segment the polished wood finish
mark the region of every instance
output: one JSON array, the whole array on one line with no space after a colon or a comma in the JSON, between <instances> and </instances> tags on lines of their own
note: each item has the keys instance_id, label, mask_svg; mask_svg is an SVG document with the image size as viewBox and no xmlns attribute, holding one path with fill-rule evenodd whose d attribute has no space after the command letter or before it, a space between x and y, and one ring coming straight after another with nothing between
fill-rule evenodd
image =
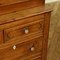
<instances>
[{"instance_id":1,"label":"polished wood finish","mask_svg":"<svg viewBox=\"0 0 60 60\"><path fill-rule=\"evenodd\" d=\"M45 14L45 19L44 24L45 22L44 27L44 36L43 47L43 51L42 58L43 56L42 60L46 60L47 56L47 52L48 42L49 33L48 35L49 31L50 20L51 12Z\"/></svg>"},{"instance_id":2,"label":"polished wood finish","mask_svg":"<svg viewBox=\"0 0 60 60\"><path fill-rule=\"evenodd\" d=\"M0 6L3 6L12 4L17 3L21 3L27 1L25 2L30 1L28 2L33 1L38 1L36 0L0 0ZM41 3L44 4L44 0L40 1L42 0L37 0Z\"/></svg>"},{"instance_id":3,"label":"polished wood finish","mask_svg":"<svg viewBox=\"0 0 60 60\"><path fill-rule=\"evenodd\" d=\"M30 41L28 41L25 43L14 45L7 48L3 49L0 50L0 58L3 60L5 59L5 60L13 59L15 57L20 56L22 58L26 56L34 55L35 54L42 51L42 40L39 39L39 38L35 38L37 39L34 39ZM16 46L16 49L14 51L13 47ZM34 50L31 50L31 48L34 48ZM40 40L40 41L39 42L39 40ZM29 53L29 54L28 55L28 53ZM7 59L7 57L8 57L8 58ZM3 58L4 58L4 59L3 59Z\"/></svg>"},{"instance_id":4,"label":"polished wood finish","mask_svg":"<svg viewBox=\"0 0 60 60\"><path fill-rule=\"evenodd\" d=\"M42 21L38 20L27 24L21 25L17 25L19 26L14 27L4 30L5 38L5 40L7 40L11 39L15 37L16 39L17 36L21 36L21 37L25 35L30 34L35 32L39 32L39 30L42 35L43 33L43 27L44 23L42 22L45 20L40 20ZM28 31L28 33L25 32L26 28Z\"/></svg>"},{"instance_id":5,"label":"polished wood finish","mask_svg":"<svg viewBox=\"0 0 60 60\"><path fill-rule=\"evenodd\" d=\"M11 4L21 2L30 1L28 0L0 0L0 6L8 5Z\"/></svg>"},{"instance_id":6,"label":"polished wood finish","mask_svg":"<svg viewBox=\"0 0 60 60\"><path fill-rule=\"evenodd\" d=\"M4 35L3 37L3 31L0 31L0 43L1 45L4 41L3 40Z\"/></svg>"},{"instance_id":7,"label":"polished wood finish","mask_svg":"<svg viewBox=\"0 0 60 60\"><path fill-rule=\"evenodd\" d=\"M0 6L0 15L3 14L14 12L25 9L34 7L39 5L43 5L44 1L45 0L39 1L41 0L29 0L27 1L18 3L5 6ZM4 5L4 2L3 4L1 3L0 5ZM20 0L20 1L21 1L22 0Z\"/></svg>"},{"instance_id":8,"label":"polished wood finish","mask_svg":"<svg viewBox=\"0 0 60 60\"><path fill-rule=\"evenodd\" d=\"M0 25L0 28L2 31L3 29L7 29L7 28L13 27L17 25L23 25L29 23L29 22L37 21L37 20L42 20L42 18L44 18L44 15L30 16L26 18L27 17L23 18L21 17L21 20L20 17L19 18L16 18L16 20L13 19L13 20L7 20L8 19L9 19L6 15L5 17L7 17L6 21L5 19L0 19L4 21L0 21L1 25ZM10 23L10 22L12 22ZM6 24L6 23L8 23ZM3 16L4 17L4 16Z\"/></svg>"},{"instance_id":9,"label":"polished wood finish","mask_svg":"<svg viewBox=\"0 0 60 60\"><path fill-rule=\"evenodd\" d=\"M51 13L51 10L45 7L45 0L0 0L0 60L46 60L47 54L48 37L49 31L49 25Z\"/></svg>"},{"instance_id":10,"label":"polished wood finish","mask_svg":"<svg viewBox=\"0 0 60 60\"><path fill-rule=\"evenodd\" d=\"M42 53L37 53L37 54L30 56L24 58L22 59L25 60L41 60L42 59L41 54ZM21 57L17 57L14 59L11 60L18 60L16 59L21 60L23 60L21 59L19 58Z\"/></svg>"}]
</instances>

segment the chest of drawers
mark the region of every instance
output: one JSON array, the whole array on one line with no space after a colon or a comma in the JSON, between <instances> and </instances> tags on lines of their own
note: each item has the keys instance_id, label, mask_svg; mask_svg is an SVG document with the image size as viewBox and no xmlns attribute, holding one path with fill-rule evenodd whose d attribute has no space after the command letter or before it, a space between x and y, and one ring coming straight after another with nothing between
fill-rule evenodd
<instances>
[{"instance_id":1,"label":"chest of drawers","mask_svg":"<svg viewBox=\"0 0 60 60\"><path fill-rule=\"evenodd\" d=\"M41 0L18 0L20 1L16 0L1 0L0 3L0 60L46 60L47 54L47 53L48 37L50 20L51 10L45 7L44 0L40 1Z\"/></svg>"}]
</instances>

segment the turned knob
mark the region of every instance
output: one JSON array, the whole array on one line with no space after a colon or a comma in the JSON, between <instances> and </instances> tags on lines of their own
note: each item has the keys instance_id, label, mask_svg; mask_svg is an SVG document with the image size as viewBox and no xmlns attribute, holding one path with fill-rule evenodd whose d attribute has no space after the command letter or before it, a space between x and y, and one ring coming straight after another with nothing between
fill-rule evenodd
<instances>
[{"instance_id":1,"label":"turned knob","mask_svg":"<svg viewBox=\"0 0 60 60\"><path fill-rule=\"evenodd\" d=\"M27 28L24 29L25 34L28 34L29 33L29 29Z\"/></svg>"},{"instance_id":2,"label":"turned knob","mask_svg":"<svg viewBox=\"0 0 60 60\"><path fill-rule=\"evenodd\" d=\"M16 45L14 45L13 48L13 50L16 50Z\"/></svg>"},{"instance_id":3,"label":"turned knob","mask_svg":"<svg viewBox=\"0 0 60 60\"><path fill-rule=\"evenodd\" d=\"M31 47L31 51L34 51L36 49L33 47Z\"/></svg>"}]
</instances>

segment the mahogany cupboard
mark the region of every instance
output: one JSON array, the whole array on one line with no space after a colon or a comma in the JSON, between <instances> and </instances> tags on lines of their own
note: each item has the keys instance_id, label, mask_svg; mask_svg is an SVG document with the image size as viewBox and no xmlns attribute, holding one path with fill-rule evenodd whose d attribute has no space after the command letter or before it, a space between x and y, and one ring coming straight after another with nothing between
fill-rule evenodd
<instances>
[{"instance_id":1,"label":"mahogany cupboard","mask_svg":"<svg viewBox=\"0 0 60 60\"><path fill-rule=\"evenodd\" d=\"M47 54L47 48L48 40L49 26L51 11L51 9L46 8L45 5L45 1L43 0L0 0L0 60L46 60Z\"/></svg>"}]
</instances>

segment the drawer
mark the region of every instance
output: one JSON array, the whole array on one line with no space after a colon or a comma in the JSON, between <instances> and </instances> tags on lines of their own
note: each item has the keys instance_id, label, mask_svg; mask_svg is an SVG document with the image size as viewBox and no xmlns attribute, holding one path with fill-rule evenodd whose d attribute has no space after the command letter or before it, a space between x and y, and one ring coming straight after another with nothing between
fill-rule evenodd
<instances>
[{"instance_id":1,"label":"drawer","mask_svg":"<svg viewBox=\"0 0 60 60\"><path fill-rule=\"evenodd\" d=\"M19 36L21 37L27 35L32 34L30 33L40 32L41 34L39 35L43 35L43 30L44 20L40 20L42 21L39 20L25 24L16 26L5 30L4 31L5 42L10 40L11 39L15 38Z\"/></svg>"},{"instance_id":2,"label":"drawer","mask_svg":"<svg viewBox=\"0 0 60 60\"><path fill-rule=\"evenodd\" d=\"M28 41L25 43L15 45L15 44L12 46L2 49L0 49L0 59L5 60L13 59L14 58L20 56L20 58L22 58L33 55L37 53L40 53L41 55L42 51L42 40L39 39L41 38L37 38L35 39L34 39L30 41Z\"/></svg>"}]
</instances>

